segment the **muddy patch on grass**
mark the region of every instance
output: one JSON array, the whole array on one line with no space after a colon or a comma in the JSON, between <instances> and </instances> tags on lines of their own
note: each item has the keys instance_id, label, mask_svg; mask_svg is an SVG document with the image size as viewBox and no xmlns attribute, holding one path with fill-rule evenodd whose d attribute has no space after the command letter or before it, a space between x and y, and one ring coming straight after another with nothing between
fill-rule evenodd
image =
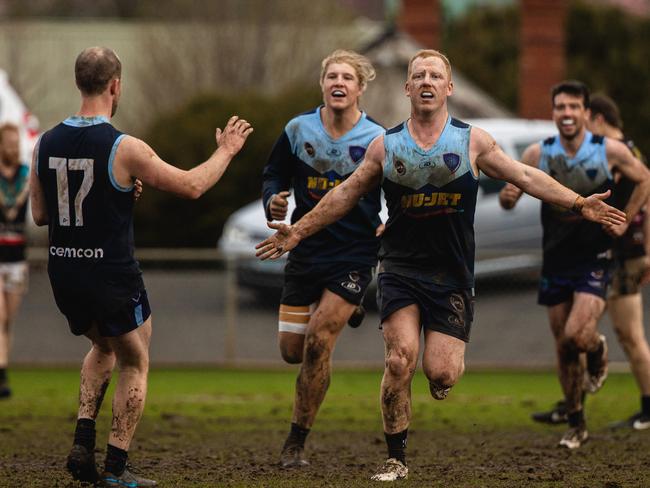
<instances>
[{"instance_id":1,"label":"muddy patch on grass","mask_svg":"<svg viewBox=\"0 0 650 488\"><path fill-rule=\"evenodd\" d=\"M306 453L312 465L302 469L283 469L278 464L279 453L286 434L284 430L270 430L260 423L258 429L237 432L224 430L235 427L224 420L217 425L213 422L174 417L155 421L145 418L130 451L130 460L144 476L155 478L162 487L343 487L377 486L367 479L386 457L382 432L322 432L317 425L308 438ZM650 432L596 430L591 433L591 438L581 449L570 451L556 447L563 429L551 429L542 432L522 428L518 431L461 433L451 430L424 431L415 429L409 435L408 459L410 471L408 479L399 486L468 487L572 487L633 488L650 486ZM63 467L72 437L71 429L53 428L52 422L38 426L32 418L24 429L18 422L13 425L11 436L3 432L0 450L0 487L78 487L83 485L71 481ZM107 429L99 431L97 461L103 462Z\"/></svg>"}]
</instances>

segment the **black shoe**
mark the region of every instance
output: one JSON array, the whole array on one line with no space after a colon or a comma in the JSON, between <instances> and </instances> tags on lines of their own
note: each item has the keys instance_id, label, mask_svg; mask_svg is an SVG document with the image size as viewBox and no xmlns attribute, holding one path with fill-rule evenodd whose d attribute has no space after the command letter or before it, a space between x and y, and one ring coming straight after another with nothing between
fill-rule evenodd
<instances>
[{"instance_id":1,"label":"black shoe","mask_svg":"<svg viewBox=\"0 0 650 488\"><path fill-rule=\"evenodd\" d=\"M645 430L650 428L650 416L646 415L640 412L627 419L610 425L610 427L615 429L624 428L628 428L636 430Z\"/></svg>"},{"instance_id":2,"label":"black shoe","mask_svg":"<svg viewBox=\"0 0 650 488\"><path fill-rule=\"evenodd\" d=\"M77 444L74 444L67 458L66 467L67 471L71 474L74 479L79 481L93 483L97 482L99 476L96 468L94 451L89 452L85 447Z\"/></svg>"},{"instance_id":3,"label":"black shoe","mask_svg":"<svg viewBox=\"0 0 650 488\"><path fill-rule=\"evenodd\" d=\"M537 422L555 425L566 423L568 422L568 414L566 410L566 405L565 401L558 401L553 409L549 411L532 413L531 416L532 419Z\"/></svg>"},{"instance_id":4,"label":"black shoe","mask_svg":"<svg viewBox=\"0 0 650 488\"><path fill-rule=\"evenodd\" d=\"M0 399L6 399L10 397L11 395L11 390L8 385L9 384L3 383L5 384L0 385Z\"/></svg>"},{"instance_id":5,"label":"black shoe","mask_svg":"<svg viewBox=\"0 0 650 488\"><path fill-rule=\"evenodd\" d=\"M105 487L117 487L122 488L127 487L131 488L144 487L154 487L158 486L156 481L140 477L133 472L131 466L127 466L123 473L118 476L105 470L101 475L100 486Z\"/></svg>"},{"instance_id":6,"label":"black shoe","mask_svg":"<svg viewBox=\"0 0 650 488\"><path fill-rule=\"evenodd\" d=\"M359 304L350 317L348 321L348 325L353 328L356 328L360 326L364 318L366 313L364 306Z\"/></svg>"},{"instance_id":7,"label":"black shoe","mask_svg":"<svg viewBox=\"0 0 650 488\"><path fill-rule=\"evenodd\" d=\"M308 466L310 463L306 459L304 455L304 447L296 445L288 445L283 448L281 455L280 462L283 468L297 467L301 467Z\"/></svg>"}]
</instances>

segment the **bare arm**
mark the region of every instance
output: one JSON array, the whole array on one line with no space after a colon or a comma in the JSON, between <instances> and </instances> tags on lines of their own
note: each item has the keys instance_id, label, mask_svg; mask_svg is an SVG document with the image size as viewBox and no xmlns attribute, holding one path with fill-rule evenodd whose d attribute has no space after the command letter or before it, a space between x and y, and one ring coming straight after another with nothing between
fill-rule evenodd
<instances>
[{"instance_id":1,"label":"bare arm","mask_svg":"<svg viewBox=\"0 0 650 488\"><path fill-rule=\"evenodd\" d=\"M620 170L623 175L628 179L636 183L635 187L624 210L627 217L625 224L614 227L607 227L608 232L618 236L623 235L628 225L634 217L646 203L650 194L650 171L640 160L636 158L625 144L614 139L606 138L606 151L608 160L612 166Z\"/></svg>"},{"instance_id":2,"label":"bare arm","mask_svg":"<svg viewBox=\"0 0 650 488\"><path fill-rule=\"evenodd\" d=\"M118 182L127 186L136 178L149 185L164 191L173 193L181 197L195 199L199 197L215 184L221 177L232 159L239 151L247 138L253 130L249 123L236 116L231 117L223 131L217 128L215 136L218 148L206 161L190 170L186 171L169 164L164 161L144 142L136 138L127 136L120 144L115 157L114 174Z\"/></svg>"},{"instance_id":3,"label":"bare arm","mask_svg":"<svg viewBox=\"0 0 650 488\"><path fill-rule=\"evenodd\" d=\"M32 216L34 221L37 226L43 226L49 224L49 219L43 191L40 181L36 172L36 167L38 163L36 159L38 150L34 150L30 172L30 179L29 183L30 187L30 199ZM38 143L40 145L40 139Z\"/></svg>"},{"instance_id":4,"label":"bare arm","mask_svg":"<svg viewBox=\"0 0 650 488\"><path fill-rule=\"evenodd\" d=\"M275 259L296 246L303 239L315 233L344 216L357 204L360 198L379 184L383 173L383 162L385 154L382 135L374 139L369 146L363 161L354 173L341 184L326 194L314 209L309 212L293 225L289 225L281 223L268 223L269 227L278 230L275 234L256 246L257 251L256 255L262 259L270 258Z\"/></svg>"},{"instance_id":5,"label":"bare arm","mask_svg":"<svg viewBox=\"0 0 650 488\"><path fill-rule=\"evenodd\" d=\"M481 129L473 128L470 141L471 153L475 154L477 167L491 177L504 180L516 186L525 192L546 202L577 211L586 219L607 225L620 224L625 217L624 213L606 204L602 201L609 196L610 192L594 195L584 198L568 188L562 185L543 171L514 160L505 154L499 147L491 136Z\"/></svg>"},{"instance_id":6,"label":"bare arm","mask_svg":"<svg viewBox=\"0 0 650 488\"><path fill-rule=\"evenodd\" d=\"M507 210L514 208L514 207L524 192L519 188L511 183L506 183L506 184L499 193L499 202L502 207ZM527 147L522 156L522 163L532 167L538 167L541 150L540 143L536 143Z\"/></svg>"}]
</instances>

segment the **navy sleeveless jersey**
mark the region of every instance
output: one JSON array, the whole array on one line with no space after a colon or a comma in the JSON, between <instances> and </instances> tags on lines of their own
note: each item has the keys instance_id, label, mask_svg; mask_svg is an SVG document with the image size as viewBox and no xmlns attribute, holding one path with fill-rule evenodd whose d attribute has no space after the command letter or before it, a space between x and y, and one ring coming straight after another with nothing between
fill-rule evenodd
<instances>
[{"instance_id":1,"label":"navy sleeveless jersey","mask_svg":"<svg viewBox=\"0 0 650 488\"><path fill-rule=\"evenodd\" d=\"M412 137L405 122L386 132L384 140L385 152L383 187L389 213L389 217L381 244L380 257L382 270L453 288L473 288L474 256L475 246L473 225L478 187L478 179L471 166L469 157L470 125L449 117L439 139L431 149L424 150L418 146Z\"/></svg>"},{"instance_id":2,"label":"navy sleeveless jersey","mask_svg":"<svg viewBox=\"0 0 650 488\"><path fill-rule=\"evenodd\" d=\"M124 135L117 130L103 117L71 117L42 135L37 147L37 171L44 193L49 219L49 267L51 273L64 273L73 271L85 275L91 273L98 278L115 273L130 274L140 274L140 269L134 257L133 211L134 202L133 187L123 188L115 181L112 171L113 160L118 146Z\"/></svg>"},{"instance_id":3,"label":"navy sleeveless jersey","mask_svg":"<svg viewBox=\"0 0 650 488\"><path fill-rule=\"evenodd\" d=\"M360 164L371 141L384 132L384 128L363 113L355 126L339 139L332 139L322 124L319 107L294 118L287 124L283 133L274 146L263 174L263 200L268 220L272 220L267 206L271 196L292 187L297 207L291 217L291 223L295 222L315 207L324 195L347 178ZM381 208L379 186L362 198L356 206L344 217L304 240L289 255L289 259L297 262L310 263L347 262L375 266L379 241L374 232L381 222L378 215Z\"/></svg>"},{"instance_id":4,"label":"navy sleeveless jersey","mask_svg":"<svg viewBox=\"0 0 650 488\"><path fill-rule=\"evenodd\" d=\"M624 235L614 240L614 244L613 249L618 260L624 260L645 256L645 220L647 217L645 209L642 207L629 224L627 231ZM635 187L635 183L618 172L615 168L612 172L614 177L613 200L613 206L623 210L627 204ZM641 161L647 166L648 162L633 141L629 139L622 139L635 157Z\"/></svg>"},{"instance_id":5,"label":"navy sleeveless jersey","mask_svg":"<svg viewBox=\"0 0 650 488\"><path fill-rule=\"evenodd\" d=\"M29 165L20 165L17 169L15 175L9 180L0 174L0 195L2 212L0 214L0 262L16 262L25 260L25 248L26 244L25 233L25 224L28 193Z\"/></svg>"},{"instance_id":6,"label":"navy sleeveless jersey","mask_svg":"<svg viewBox=\"0 0 650 488\"><path fill-rule=\"evenodd\" d=\"M543 231L543 273L563 273L573 270L580 270L590 266L599 259L608 257L608 251L611 247L613 241L603 230L601 225L587 220L565 208L542 202L541 212ZM586 130L584 140L574 157L568 157L557 135L542 141L539 168L562 184L583 196L604 192L612 188L613 182L606 155L605 140L602 136L596 136Z\"/></svg>"}]
</instances>

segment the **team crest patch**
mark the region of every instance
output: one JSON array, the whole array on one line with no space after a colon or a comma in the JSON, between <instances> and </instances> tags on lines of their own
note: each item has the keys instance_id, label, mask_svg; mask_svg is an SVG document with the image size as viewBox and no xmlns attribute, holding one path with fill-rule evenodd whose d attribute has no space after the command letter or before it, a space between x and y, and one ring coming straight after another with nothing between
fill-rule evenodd
<instances>
[{"instance_id":1,"label":"team crest patch","mask_svg":"<svg viewBox=\"0 0 650 488\"><path fill-rule=\"evenodd\" d=\"M314 157L315 153L314 147L308 142L305 142L304 147L305 150L310 157Z\"/></svg>"},{"instance_id":2,"label":"team crest patch","mask_svg":"<svg viewBox=\"0 0 650 488\"><path fill-rule=\"evenodd\" d=\"M461 160L459 155L454 153L444 153L443 156L443 161L452 174L460 167Z\"/></svg>"},{"instance_id":3,"label":"team crest patch","mask_svg":"<svg viewBox=\"0 0 650 488\"><path fill-rule=\"evenodd\" d=\"M405 165L401 160L397 159L394 162L394 166L396 171L398 175L402 176L406 173L406 169Z\"/></svg>"},{"instance_id":4,"label":"team crest patch","mask_svg":"<svg viewBox=\"0 0 650 488\"><path fill-rule=\"evenodd\" d=\"M455 311L460 313L464 312L464 302L461 296L456 294L452 294L451 296L450 294L449 300L450 304Z\"/></svg>"},{"instance_id":5,"label":"team crest patch","mask_svg":"<svg viewBox=\"0 0 650 488\"><path fill-rule=\"evenodd\" d=\"M351 158L354 163L358 163L363 157L365 155L366 149L360 146L350 146L349 149L349 154Z\"/></svg>"},{"instance_id":6,"label":"team crest patch","mask_svg":"<svg viewBox=\"0 0 650 488\"><path fill-rule=\"evenodd\" d=\"M337 148L333 147L327 151L327 155L331 156L332 157L338 157L341 155L341 151Z\"/></svg>"}]
</instances>

